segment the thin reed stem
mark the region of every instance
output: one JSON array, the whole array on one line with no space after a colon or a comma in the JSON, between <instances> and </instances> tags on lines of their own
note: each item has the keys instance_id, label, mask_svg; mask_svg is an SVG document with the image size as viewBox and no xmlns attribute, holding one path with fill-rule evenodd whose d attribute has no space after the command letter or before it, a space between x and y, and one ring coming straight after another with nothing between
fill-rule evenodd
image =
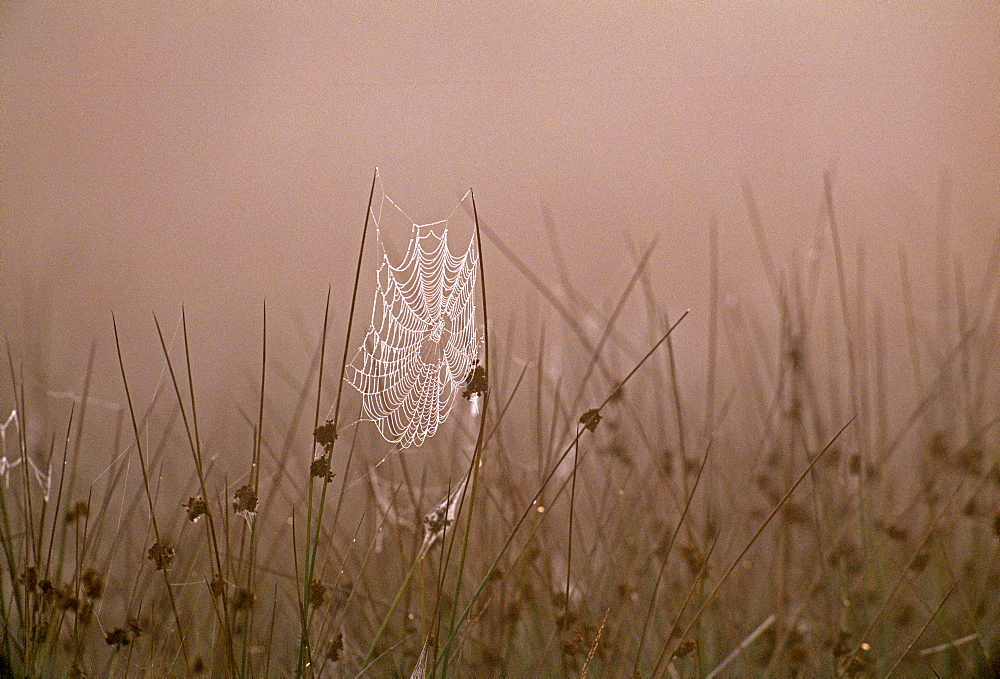
<instances>
[{"instance_id":1,"label":"thin reed stem","mask_svg":"<svg viewBox=\"0 0 1000 679\"><path fill-rule=\"evenodd\" d=\"M158 547L162 550L166 547L159 529L155 511L153 495L150 486L146 460L143 454L141 438L136 418L123 360L116 319L112 313L112 321L117 355L132 424L137 454L139 458L146 498L148 502L149 514L154 533L155 542L150 552L152 558L156 555L153 550ZM187 647L186 638L177 605L172 586L167 575L166 568L161 566L162 562L156 565L162 576L173 614L179 641L180 650L183 655L185 673L190 672L191 664Z\"/></svg>"},{"instance_id":2,"label":"thin reed stem","mask_svg":"<svg viewBox=\"0 0 1000 679\"><path fill-rule=\"evenodd\" d=\"M297 672L300 677L310 663L309 636L310 600L309 589L314 573L316 555L321 534L326 495L332 475L328 471L322 474L319 503L313 528L313 484L311 476L309 480L308 515L306 529L309 536L306 546L307 552L305 561L302 588L302 637L299 650ZM334 441L337 436L343 386L349 352L366 239L371 215L371 209L378 172L377 167L374 172L359 250L351 303L344 340L344 347L333 415L331 422ZM328 291L321 344L321 352L314 429L318 428L322 386L323 366L329 316L330 290ZM330 450L324 450L327 471L332 464L332 451L334 444L330 444ZM346 491L346 476L341 485L341 494Z\"/></svg>"}]
</instances>

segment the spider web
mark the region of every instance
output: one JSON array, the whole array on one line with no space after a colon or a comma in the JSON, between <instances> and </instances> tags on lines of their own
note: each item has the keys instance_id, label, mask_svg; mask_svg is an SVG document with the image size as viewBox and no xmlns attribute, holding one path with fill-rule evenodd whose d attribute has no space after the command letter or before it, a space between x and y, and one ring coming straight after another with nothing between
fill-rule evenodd
<instances>
[{"instance_id":1,"label":"spider web","mask_svg":"<svg viewBox=\"0 0 1000 679\"><path fill-rule=\"evenodd\" d=\"M455 256L449 248L448 219L419 226L382 192L381 198L372 204L371 212L381 261L376 278L376 286L370 326L345 378L362 396L363 419L372 421L385 439L404 448L419 446L447 419L462 385L476 365L479 347L474 298L478 259L474 233L464 253ZM383 238L383 226L401 218L411 225L411 237L406 251L398 265L391 262ZM470 197L468 192L459 205Z\"/></svg>"}]
</instances>

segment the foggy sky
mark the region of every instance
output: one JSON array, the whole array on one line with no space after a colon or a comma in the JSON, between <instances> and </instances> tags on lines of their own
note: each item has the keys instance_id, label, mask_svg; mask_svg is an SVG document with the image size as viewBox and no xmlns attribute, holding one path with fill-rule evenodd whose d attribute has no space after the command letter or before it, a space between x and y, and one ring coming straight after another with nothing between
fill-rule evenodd
<instances>
[{"instance_id":1,"label":"foggy sky","mask_svg":"<svg viewBox=\"0 0 1000 679\"><path fill-rule=\"evenodd\" d=\"M49 389L78 388L91 339L100 342L99 364L111 372L110 317L116 312L133 366L155 356L154 310L172 333L182 302L188 306L199 366L212 380L252 368L259 348L260 311L264 297L289 345L301 348L319 328L327 285L334 287L334 319L344 319L372 172L378 166L389 194L420 222L440 219L471 186L481 215L545 280L556 281L541 214L549 210L577 285L592 284L597 302L612 304L632 269L626 235L641 247L660 234L651 272L661 302L673 315L691 307L690 332L680 349L697 356L706 318L709 219L718 217L725 287L754 299L764 285L743 202L742 183L754 188L778 262L791 263L807 248L821 208L823 171L833 172L845 246L851 255L863 243L873 288L898 289L897 249L904 245L914 261L917 291L933 292L936 239L941 232L976 281L1000 217L1000 5L994 2L609 3L43 2L19 1L0 4L0 329L18 354L44 362ZM484 254L498 321L522 303L525 281L488 242ZM120 385L110 383L104 396L120 399Z\"/></svg>"}]
</instances>

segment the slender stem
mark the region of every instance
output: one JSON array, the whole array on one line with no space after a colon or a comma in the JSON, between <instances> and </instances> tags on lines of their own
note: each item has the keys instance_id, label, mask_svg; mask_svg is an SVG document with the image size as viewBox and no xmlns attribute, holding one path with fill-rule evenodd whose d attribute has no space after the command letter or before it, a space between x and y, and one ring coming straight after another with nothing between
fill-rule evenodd
<instances>
[{"instance_id":1,"label":"slender stem","mask_svg":"<svg viewBox=\"0 0 1000 679\"><path fill-rule=\"evenodd\" d=\"M491 389L487 386L486 392L482 396L479 427L473 457L459 504L458 512L462 511L465 499L466 488L469 488L468 479L471 474L471 487L468 491L469 495L469 505L458 570L449 623L449 641L443 650L441 657L441 675L446 676L451 647L451 642L461 622L456 620L469 541L480 468L486 421ZM472 205L480 272L480 292L482 303L484 328L483 333L483 365L487 378L487 385L492 376L490 372L489 331L485 277L481 234L474 194L470 188L470 193ZM432 674L436 673L436 664Z\"/></svg>"},{"instance_id":2,"label":"slender stem","mask_svg":"<svg viewBox=\"0 0 1000 679\"><path fill-rule=\"evenodd\" d=\"M961 581L956 579L941 600L938 605L913 638L904 651L888 671L885 676L887 679L892 676L897 668L910 653L913 647L924 633Z\"/></svg>"},{"instance_id":3,"label":"slender stem","mask_svg":"<svg viewBox=\"0 0 1000 679\"><path fill-rule=\"evenodd\" d=\"M837 221L835 215L831 176L828 171L824 176L824 192L835 257L838 286L841 304L850 374L850 385L851 405L854 416L860 418L859 426L853 432L854 439L859 451L861 463L861 472L858 477L858 499L859 537L862 553L862 565L861 578L864 583L867 579L868 545L867 471L869 459L869 453L863 433L867 428L866 414L860 409L860 401L861 379L859 369L857 341L863 342L864 338L854 325L849 311L846 278ZM859 603L862 610L867 616L867 603L863 600Z\"/></svg>"},{"instance_id":4,"label":"slender stem","mask_svg":"<svg viewBox=\"0 0 1000 679\"><path fill-rule=\"evenodd\" d=\"M188 440L202 497L205 502L204 510L206 518L205 529L210 541L212 556L209 561L213 579L223 577L223 569L214 513L208 500L206 481L202 462L194 404L193 378L191 374L191 365L186 326L186 315L182 306L182 323L186 365L188 373L193 421L189 422L186 408L182 397L174 368L158 318L154 312L153 317L169 374L177 399L179 410ZM222 597L223 603L222 608L214 607L223 627L231 669L235 672L235 657L231 643L232 638L227 593L223 587Z\"/></svg>"},{"instance_id":5,"label":"slender stem","mask_svg":"<svg viewBox=\"0 0 1000 679\"><path fill-rule=\"evenodd\" d=\"M262 318L261 376L258 409L258 418L254 438L250 481L254 490L254 497L259 497L260 457L263 433L264 403L266 375L267 341L267 326L266 303L265 299ZM250 537L249 556L247 560L245 590L252 593L253 589L257 543L257 521L253 520L250 526ZM240 676L247 677L248 665L248 659L253 619L251 615L252 607L247 606L244 613L243 634L243 644L240 671Z\"/></svg>"},{"instance_id":6,"label":"slender stem","mask_svg":"<svg viewBox=\"0 0 1000 679\"><path fill-rule=\"evenodd\" d=\"M579 430L582 425L577 424L578 433L573 448L573 464L571 474L571 481L568 523L567 559L566 570L564 612L560 627L561 634L565 635L569 624L570 616L570 602L573 537L574 515L576 489L579 460ZM566 654L562 653L562 658L565 665ZM569 668L564 666L564 672Z\"/></svg>"},{"instance_id":7,"label":"slender stem","mask_svg":"<svg viewBox=\"0 0 1000 679\"><path fill-rule=\"evenodd\" d=\"M660 568L650 597L650 601L640 635L639 645L636 654L632 675L639 676L639 665L649 623L656 605L659 590L669 559L670 554L690 509L693 498L703 474L711 447L712 439L709 438L707 446L692 487L689 493L680 517L663 554Z\"/></svg>"},{"instance_id":8,"label":"slender stem","mask_svg":"<svg viewBox=\"0 0 1000 679\"><path fill-rule=\"evenodd\" d=\"M112 318L117 354L134 433L137 453L139 460L152 524L157 545L163 545L156 517L153 501L153 495L150 488L146 461L143 455L141 439L125 371L117 327L116 320L112 313ZM181 622L175 598L165 568L158 568L163 578L177 628L181 650L183 655L185 667L185 673L189 673L191 665L184 634L184 627Z\"/></svg>"},{"instance_id":9,"label":"slender stem","mask_svg":"<svg viewBox=\"0 0 1000 679\"><path fill-rule=\"evenodd\" d=\"M538 500L562 463L572 450L585 428L580 428L576 436L567 446L563 452L555 462L509 534L463 611L456 624L450 631L449 636L442 651L442 658L450 649L458 630L467 618L474 604L497 568L501 559L505 555L518 531L534 508ZM688 314L688 309L678 319L637 363L633 368L616 386L608 395L596 410L600 411L645 363L666 340L670 334Z\"/></svg>"},{"instance_id":10,"label":"slender stem","mask_svg":"<svg viewBox=\"0 0 1000 679\"><path fill-rule=\"evenodd\" d=\"M301 635L296 676L301 677L309 665L310 652L309 648L308 627L310 602L309 587L312 569L310 563L313 552L311 547L312 537L312 523L314 499L314 486L310 472L308 483L306 534L303 569L306 573L302 583L302 597L300 601L300 615ZM331 291L328 286L324 316L324 322L321 335L316 408L314 419L314 431L318 424L322 385ZM296 564L296 576L298 579L298 568ZM293 541L295 531L293 523Z\"/></svg>"},{"instance_id":11,"label":"slender stem","mask_svg":"<svg viewBox=\"0 0 1000 679\"><path fill-rule=\"evenodd\" d=\"M312 520L313 504L313 487L312 476L309 480L308 516L306 528L308 535L302 587L302 635L298 657L297 674L302 675L308 663L308 627L310 604L309 589L314 571L327 490L332 476L328 473L324 473L322 480L319 505L314 528ZM358 256L350 309L345 336L340 376L332 421L335 433L338 426L343 386L351 340L351 335L358 294L363 257L375 187L378 177L378 170L376 167L373 176ZM328 289L326 313L325 313L316 408L314 423L314 430L319 424L319 411L322 394L323 365L329 314L330 289ZM331 452L324 451L330 463ZM340 493L347 487L345 478Z\"/></svg>"},{"instance_id":12,"label":"slender stem","mask_svg":"<svg viewBox=\"0 0 1000 679\"><path fill-rule=\"evenodd\" d=\"M679 643L685 639L692 628L736 567L787 501L817 463L832 446L856 418L852 417L841 428L828 442L824 447L810 462L761 524L738 555L724 572L710 593L704 600L688 625L681 634ZM674 657L672 652L667 658Z\"/></svg>"}]
</instances>

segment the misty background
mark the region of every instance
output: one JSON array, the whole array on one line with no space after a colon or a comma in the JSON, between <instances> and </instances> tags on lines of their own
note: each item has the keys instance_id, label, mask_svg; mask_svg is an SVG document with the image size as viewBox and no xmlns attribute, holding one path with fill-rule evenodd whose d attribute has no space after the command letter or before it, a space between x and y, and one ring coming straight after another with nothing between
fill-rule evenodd
<instances>
[{"instance_id":1,"label":"misty background","mask_svg":"<svg viewBox=\"0 0 1000 679\"><path fill-rule=\"evenodd\" d=\"M555 292L561 285L545 220L548 215L572 282L607 317L647 244L659 237L648 271L659 305L673 317L692 309L674 338L688 397L696 399L705 367L709 280L709 222L718 220L721 298L775 328L777 314L747 215L744 186L753 191L778 268L794 273L807 261L823 221L823 174L831 174L848 275L853 286L862 267L866 293L878 297L890 339L903 325L898 251L906 249L918 315L930 335L941 328L934 300L954 293L956 262L973 292L986 272L1000 212L1000 7L996 2L676 3L331 3L137 2L0 3L0 330L31 391L60 404L58 393L80 390L93 346L95 398L123 401L110 321L117 315L128 370L147 401L163 367L152 314L157 313L169 341L185 304L204 420L238 402L249 409L259 368L262 307L267 299L269 344L279 381L291 390L304 377L317 343L328 286L332 287L331 354L339 354L372 174L377 166L388 195L420 223L442 219L471 186L481 219ZM497 351L515 360L531 360L521 340L535 319L557 337L567 329L507 257L485 239L484 258ZM822 275L830 282L832 259L827 236ZM365 324L370 307L361 303L358 323ZM374 282L373 259L361 286ZM641 327L634 346L649 343Z\"/></svg>"}]
</instances>

